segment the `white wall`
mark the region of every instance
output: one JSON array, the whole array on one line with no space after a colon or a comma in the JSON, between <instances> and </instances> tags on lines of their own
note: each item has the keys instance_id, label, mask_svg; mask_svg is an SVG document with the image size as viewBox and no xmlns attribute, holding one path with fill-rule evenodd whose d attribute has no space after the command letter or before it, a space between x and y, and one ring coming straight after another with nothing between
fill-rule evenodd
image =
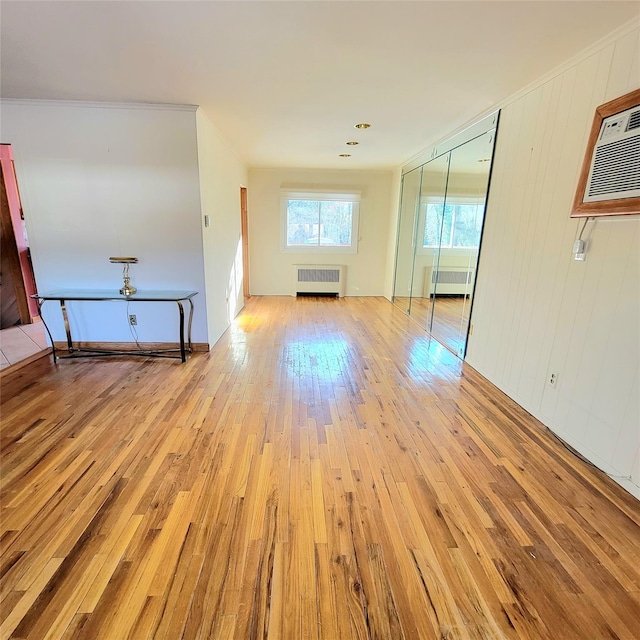
<instances>
[{"instance_id":1,"label":"white wall","mask_svg":"<svg viewBox=\"0 0 640 640\"><path fill-rule=\"evenodd\" d=\"M121 288L121 266L108 263L111 255L134 255L141 261L132 267L132 283L139 289L196 289L193 342L207 342L205 283L203 265L195 117L194 108L111 105L25 101L3 101L2 106L2 141L12 143L39 290L43 292L64 288ZM90 341L131 341L124 303L68 303L75 339ZM178 314L174 303L130 303L129 313L137 314L139 341L177 342ZM47 302L43 311L56 341L65 339L58 303Z\"/></svg>"},{"instance_id":2,"label":"white wall","mask_svg":"<svg viewBox=\"0 0 640 640\"><path fill-rule=\"evenodd\" d=\"M242 162L227 145L215 127L199 108L196 114L201 201L202 205L201 218L204 253L204 262L207 286L207 309L209 342L212 346L227 328L231 321L244 305L243 288L241 228L240 187L247 185L247 170ZM204 227L204 215L210 216L210 227Z\"/></svg>"},{"instance_id":3,"label":"white wall","mask_svg":"<svg viewBox=\"0 0 640 640\"><path fill-rule=\"evenodd\" d=\"M387 264L388 236L391 206L393 175L392 171L319 170L297 169L252 169L250 173L249 210L251 275L250 282L251 293L259 295L291 295L293 264L347 264L346 295L357 296L373 296L384 295L387 288L385 279ZM304 188L333 187L354 188L361 191L359 219L359 238L357 254L307 253L293 253L281 251L280 229L281 219L280 189L282 185Z\"/></svg>"},{"instance_id":4,"label":"white wall","mask_svg":"<svg viewBox=\"0 0 640 640\"><path fill-rule=\"evenodd\" d=\"M393 173L391 188L390 209L388 221L387 238L387 259L385 268L384 291L384 295L390 302L392 299L394 286L395 270L395 256L396 252L398 231L397 226L402 180L402 173L401 168L397 168Z\"/></svg>"},{"instance_id":5,"label":"white wall","mask_svg":"<svg viewBox=\"0 0 640 640\"><path fill-rule=\"evenodd\" d=\"M640 498L640 217L603 219L588 224L585 234L589 241L586 263L572 261L571 247L583 222L568 217L595 107L639 87L639 31L635 29L502 108L490 195L472 319L474 329L469 344L466 361L593 462L611 474L632 479L619 481ZM546 383L551 371L559 375L556 389Z\"/></svg>"}]
</instances>

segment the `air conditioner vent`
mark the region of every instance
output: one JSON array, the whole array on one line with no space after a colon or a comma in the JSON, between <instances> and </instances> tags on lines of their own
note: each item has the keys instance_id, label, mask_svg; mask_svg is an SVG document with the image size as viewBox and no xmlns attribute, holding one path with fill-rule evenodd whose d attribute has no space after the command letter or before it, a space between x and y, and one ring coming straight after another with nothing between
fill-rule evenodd
<instances>
[{"instance_id":1,"label":"air conditioner vent","mask_svg":"<svg viewBox=\"0 0 640 640\"><path fill-rule=\"evenodd\" d=\"M632 138L627 138L599 146L596 151L588 193L590 197L606 194L625 192L640 189L640 135Z\"/></svg>"},{"instance_id":2,"label":"air conditioner vent","mask_svg":"<svg viewBox=\"0 0 640 640\"><path fill-rule=\"evenodd\" d=\"M640 196L640 110L637 106L603 119L598 140L595 145L584 195L584 203L630 198Z\"/></svg>"},{"instance_id":3,"label":"air conditioner vent","mask_svg":"<svg viewBox=\"0 0 640 640\"><path fill-rule=\"evenodd\" d=\"M634 130L632 129L640 128L640 110L631 113L629 120L628 126L627 127L627 131Z\"/></svg>"}]
</instances>

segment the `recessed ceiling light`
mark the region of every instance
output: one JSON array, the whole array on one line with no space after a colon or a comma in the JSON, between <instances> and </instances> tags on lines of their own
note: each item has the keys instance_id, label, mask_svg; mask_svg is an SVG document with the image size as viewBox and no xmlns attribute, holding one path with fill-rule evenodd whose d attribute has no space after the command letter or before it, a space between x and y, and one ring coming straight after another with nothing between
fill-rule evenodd
<instances>
[{"instance_id":1,"label":"recessed ceiling light","mask_svg":"<svg viewBox=\"0 0 640 640\"><path fill-rule=\"evenodd\" d=\"M351 154L350 154L342 153L344 154L339 154L339 157L345 157L343 158L351 157Z\"/></svg>"},{"instance_id":2,"label":"recessed ceiling light","mask_svg":"<svg viewBox=\"0 0 640 640\"><path fill-rule=\"evenodd\" d=\"M353 126L358 129L367 129L371 127L372 126L368 123L359 123Z\"/></svg>"},{"instance_id":3,"label":"recessed ceiling light","mask_svg":"<svg viewBox=\"0 0 640 640\"><path fill-rule=\"evenodd\" d=\"M353 146L360 144L356 141L349 141L345 143L348 145Z\"/></svg>"}]
</instances>

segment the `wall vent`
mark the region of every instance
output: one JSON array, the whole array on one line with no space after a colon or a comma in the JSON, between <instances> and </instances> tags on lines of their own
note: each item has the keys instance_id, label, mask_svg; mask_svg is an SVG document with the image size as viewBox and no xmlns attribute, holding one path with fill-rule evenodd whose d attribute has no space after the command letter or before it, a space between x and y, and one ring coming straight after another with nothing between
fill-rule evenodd
<instances>
[{"instance_id":1,"label":"wall vent","mask_svg":"<svg viewBox=\"0 0 640 640\"><path fill-rule=\"evenodd\" d=\"M346 267L343 265L294 265L293 284L293 289L292 296L316 294L321 295L333 294L343 297L345 294L345 281Z\"/></svg>"},{"instance_id":2,"label":"wall vent","mask_svg":"<svg viewBox=\"0 0 640 640\"><path fill-rule=\"evenodd\" d=\"M469 295L473 286L475 270L468 267L456 267L448 266L436 271L430 266L425 266L424 279L424 289L423 296L426 298L431 297L435 291L435 295Z\"/></svg>"},{"instance_id":3,"label":"wall vent","mask_svg":"<svg viewBox=\"0 0 640 640\"><path fill-rule=\"evenodd\" d=\"M598 139L595 145L583 201L589 202L636 197L640 196L640 109L636 107L603 119Z\"/></svg>"},{"instance_id":4,"label":"wall vent","mask_svg":"<svg viewBox=\"0 0 640 640\"><path fill-rule=\"evenodd\" d=\"M469 284L473 271L466 270L440 270L436 272L432 272L432 283L436 284L462 284L464 285Z\"/></svg>"}]
</instances>

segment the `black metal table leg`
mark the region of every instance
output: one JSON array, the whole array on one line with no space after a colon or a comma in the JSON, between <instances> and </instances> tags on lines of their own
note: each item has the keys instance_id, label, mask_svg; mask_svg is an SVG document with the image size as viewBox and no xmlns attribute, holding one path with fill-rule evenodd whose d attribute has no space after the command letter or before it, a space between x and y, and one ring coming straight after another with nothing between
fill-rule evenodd
<instances>
[{"instance_id":1,"label":"black metal table leg","mask_svg":"<svg viewBox=\"0 0 640 640\"><path fill-rule=\"evenodd\" d=\"M194 310L194 306L193 301L189 297L190 309L188 323L187 337L188 339L188 347L189 353L193 353L192 342L191 335L192 321Z\"/></svg>"},{"instance_id":2,"label":"black metal table leg","mask_svg":"<svg viewBox=\"0 0 640 640\"><path fill-rule=\"evenodd\" d=\"M179 331L180 335L180 350L182 362L186 362L185 344L184 333L184 311L183 306L180 301L176 301L179 309L180 321L180 327Z\"/></svg>"},{"instance_id":3,"label":"black metal table leg","mask_svg":"<svg viewBox=\"0 0 640 640\"><path fill-rule=\"evenodd\" d=\"M74 351L69 320L66 308L66 304L64 299L61 299L60 302L66 334L69 354Z\"/></svg>"},{"instance_id":4,"label":"black metal table leg","mask_svg":"<svg viewBox=\"0 0 640 640\"><path fill-rule=\"evenodd\" d=\"M37 297L36 300L38 307L40 318L42 322L49 337L51 344L53 360L53 363L56 364L57 358L56 350L52 335L50 331L42 313L42 304L45 301Z\"/></svg>"}]
</instances>

